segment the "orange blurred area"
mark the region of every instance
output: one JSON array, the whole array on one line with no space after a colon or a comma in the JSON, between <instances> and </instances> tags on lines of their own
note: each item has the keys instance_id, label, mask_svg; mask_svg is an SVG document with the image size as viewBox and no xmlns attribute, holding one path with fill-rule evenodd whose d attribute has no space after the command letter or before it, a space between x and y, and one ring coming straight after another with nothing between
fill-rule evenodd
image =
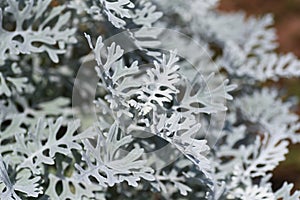
<instances>
[{"instance_id":1,"label":"orange blurred area","mask_svg":"<svg viewBox=\"0 0 300 200\"><path fill-rule=\"evenodd\" d=\"M229 11L244 10L247 14L256 15L262 15L268 13L272 13L275 18L275 26L278 33L278 37L280 45L279 52L288 52L292 51L300 58L300 0L238 0L222 0L220 5L220 9L225 11Z\"/></svg>"},{"instance_id":2,"label":"orange blurred area","mask_svg":"<svg viewBox=\"0 0 300 200\"><path fill-rule=\"evenodd\" d=\"M275 20L275 27L277 30L279 46L278 53L283 53L292 52L300 58L300 0L221 0L219 9L227 12L241 10L245 11L249 15L253 15L260 16L269 13L273 13ZM279 165L274 172L272 180L275 189L279 188L283 184L284 180L295 184L295 189L300 189L300 145L291 145L289 148L290 151L286 160ZM296 96L300 99L300 79L290 79L288 80L281 80L279 83L271 85L276 87L285 88L287 91L288 95ZM300 103L296 109L296 111L300 116Z\"/></svg>"}]
</instances>

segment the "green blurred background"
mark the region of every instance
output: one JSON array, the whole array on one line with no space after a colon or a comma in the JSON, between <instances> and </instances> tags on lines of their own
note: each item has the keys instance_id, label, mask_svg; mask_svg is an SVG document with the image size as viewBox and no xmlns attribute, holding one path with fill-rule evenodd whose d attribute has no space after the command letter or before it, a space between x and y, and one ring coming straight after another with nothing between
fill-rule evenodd
<instances>
[{"instance_id":1,"label":"green blurred background","mask_svg":"<svg viewBox=\"0 0 300 200\"><path fill-rule=\"evenodd\" d=\"M267 13L273 13L275 20L275 27L277 30L279 46L278 53L283 53L292 52L300 58L300 0L222 0L219 9L228 12L240 10L244 11L249 15L253 15L260 16ZM279 188L285 180L295 184L295 189L300 189L300 144L298 145L291 145L289 148L290 151L287 157L286 161L282 162L276 169L273 176L272 181L274 185L274 188ZM300 78L298 79L289 79L281 80L277 83L266 83L271 86L275 86L287 90L287 96L297 96L300 102ZM294 110L300 115L300 103Z\"/></svg>"}]
</instances>

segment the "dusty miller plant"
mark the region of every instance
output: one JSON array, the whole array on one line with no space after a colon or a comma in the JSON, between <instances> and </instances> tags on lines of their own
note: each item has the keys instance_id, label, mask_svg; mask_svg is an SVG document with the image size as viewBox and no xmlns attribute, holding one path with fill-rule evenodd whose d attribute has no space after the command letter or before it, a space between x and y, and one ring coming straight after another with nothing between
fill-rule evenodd
<instances>
[{"instance_id":1,"label":"dusty miller plant","mask_svg":"<svg viewBox=\"0 0 300 200\"><path fill-rule=\"evenodd\" d=\"M0 199L55 199L59 200L76 199L210 199L215 200L230 199L253 200L299 200L300 191L292 193L293 183L284 183L281 188L274 190L270 181L274 168L285 159L289 143L300 143L298 116L291 111L296 100L282 100L282 91L261 86L268 80L277 81L281 78L296 77L300 75L300 61L292 54L278 55L275 51L277 47L275 31L272 27L273 19L271 14L260 17L246 17L244 13L224 13L217 10L218 0L86 0L63 1L49 0L5 0L0 2L0 189ZM93 101L97 120L88 118L75 119L85 108L71 107L72 89L78 69L85 71L92 69L97 78L97 87ZM125 50L122 41L114 40L108 43L104 41L121 32L132 50ZM169 152L157 151L165 146L172 148ZM81 96L90 92L82 85ZM170 29L183 34L167 34ZM91 65L79 67L88 61Z\"/></svg>"}]
</instances>

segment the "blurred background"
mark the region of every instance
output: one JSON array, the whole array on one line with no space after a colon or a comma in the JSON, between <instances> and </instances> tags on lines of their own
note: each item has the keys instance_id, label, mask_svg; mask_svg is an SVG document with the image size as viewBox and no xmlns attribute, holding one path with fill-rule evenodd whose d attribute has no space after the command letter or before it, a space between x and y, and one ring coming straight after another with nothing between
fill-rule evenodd
<instances>
[{"instance_id":1,"label":"blurred background","mask_svg":"<svg viewBox=\"0 0 300 200\"><path fill-rule=\"evenodd\" d=\"M282 53L293 52L300 60L300 0L222 0L219 9L226 12L236 11L241 10L245 11L247 15L253 15L260 16L272 12L275 20L275 27L277 31L279 46L278 53ZM295 189L300 189L300 144L298 145L291 145L289 148L290 151L287 157L286 161L280 163L274 172L272 180L275 189L279 188L285 180L295 184ZM287 96L297 96L300 102L300 79L284 79L286 80L281 80L277 83L273 82L265 83L271 86L275 86L279 88L287 90ZM300 103L294 110L300 115Z\"/></svg>"}]
</instances>

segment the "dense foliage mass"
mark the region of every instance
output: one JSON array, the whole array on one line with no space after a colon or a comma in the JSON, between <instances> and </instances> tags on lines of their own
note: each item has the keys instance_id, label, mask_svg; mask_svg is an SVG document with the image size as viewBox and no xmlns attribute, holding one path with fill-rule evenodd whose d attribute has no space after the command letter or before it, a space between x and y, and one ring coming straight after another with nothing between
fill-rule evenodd
<instances>
[{"instance_id":1,"label":"dense foliage mass","mask_svg":"<svg viewBox=\"0 0 300 200\"><path fill-rule=\"evenodd\" d=\"M257 17L246 17L244 13L223 13L217 10L218 0L38 0L5 0L0 3L0 199L6 200L15 199L139 199L284 200L299 200L300 191L292 192L293 184L284 183L280 189L274 190L270 181L273 169L286 157L289 143L300 143L299 118L292 111L295 99L281 99L283 91L263 86L266 81L277 81L281 78L296 77L300 75L300 61L292 54L278 55L276 51L277 45L272 15Z\"/></svg>"}]
</instances>

